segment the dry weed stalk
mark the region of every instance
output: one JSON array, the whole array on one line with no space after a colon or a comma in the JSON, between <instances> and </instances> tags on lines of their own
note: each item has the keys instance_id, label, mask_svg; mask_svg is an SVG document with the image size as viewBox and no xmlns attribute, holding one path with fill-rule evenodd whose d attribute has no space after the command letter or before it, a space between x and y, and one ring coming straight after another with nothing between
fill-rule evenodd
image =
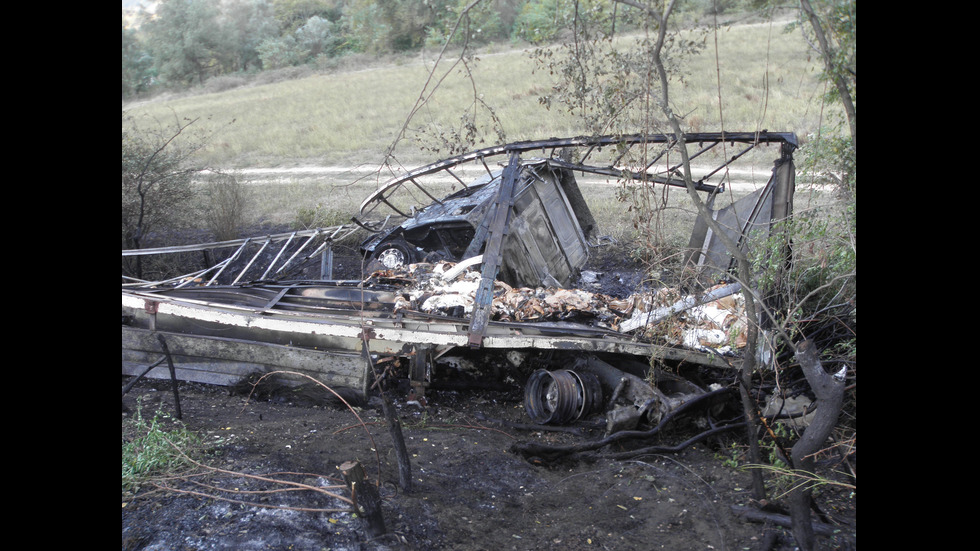
<instances>
[{"instance_id":1,"label":"dry weed stalk","mask_svg":"<svg viewBox=\"0 0 980 551\"><path fill-rule=\"evenodd\" d=\"M303 508L278 505L270 505L225 497L220 493L241 494L257 494L264 495L290 491L313 491L352 505L351 499L331 491L346 488L342 483L322 487L266 476L255 475L208 466L189 457L171 441L167 440L184 460L205 471L194 475L185 475L158 479L150 483L160 490L229 502L241 505L273 509L302 511L307 512L350 512L350 509ZM278 489L245 491L236 488L230 489L196 481L192 478L215 473L236 477L239 477L286 486ZM165 480L180 480L208 489L209 493L179 488L163 482ZM273 474L282 475L286 474L330 478L325 476L306 473L294 473L282 472Z\"/></svg>"}]
</instances>

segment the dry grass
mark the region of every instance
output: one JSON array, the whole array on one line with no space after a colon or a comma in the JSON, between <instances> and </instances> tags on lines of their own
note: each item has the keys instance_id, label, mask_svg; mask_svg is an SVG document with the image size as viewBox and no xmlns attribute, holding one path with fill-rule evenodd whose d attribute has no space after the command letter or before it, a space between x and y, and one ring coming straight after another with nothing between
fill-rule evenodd
<instances>
[{"instance_id":1,"label":"dry grass","mask_svg":"<svg viewBox=\"0 0 980 551\"><path fill-rule=\"evenodd\" d=\"M436 51L427 51L410 58L399 58L399 63L308 76L304 78L255 84L219 91L125 106L128 112L166 119L174 112L181 117L202 117L199 126L215 131L213 143L205 152L207 162L224 167L268 166L306 162L341 164L379 160L397 135L424 88L435 61ZM823 85L817 81L816 64L799 34L783 34L781 24L738 26L709 33L707 50L685 61L683 80L675 80L671 91L675 112L686 114L690 125L701 131L729 130L788 130L803 135L816 130L821 118L815 100ZM406 161L428 161L412 138L422 130L451 128L474 104L474 85L482 100L495 110L508 141L580 134L582 130L573 117L556 109L545 110L537 99L554 85L546 71L535 71L534 63L522 48L480 55L470 65L473 83L462 73L462 65L452 66L453 59L442 59L434 74L446 77L437 92L410 123L409 136L395 151ZM477 123L488 123L487 112L477 109ZM620 43L629 44L632 38L623 38Z\"/></svg>"},{"instance_id":2,"label":"dry grass","mask_svg":"<svg viewBox=\"0 0 980 551\"><path fill-rule=\"evenodd\" d=\"M360 66L280 81L272 76L230 89L215 85L216 91L123 106L141 124L178 117L201 118L195 126L199 132L214 133L209 146L202 151L202 162L222 168L380 165L424 89L438 52L428 51L383 65L369 65L362 57ZM806 135L818 131L827 115L816 101L824 86L817 79L818 69L799 33L785 34L781 23L737 26L708 33L707 50L685 62L683 79L674 81L671 90L674 111L685 114L685 122L691 131L754 130L795 131L805 143ZM493 108L508 141L583 134L583 129L572 115L540 106L539 98L554 85L547 71L535 71L534 63L522 49L501 50L499 45L469 64L472 83L452 58L442 60L433 74L444 78L439 89L410 121L407 133L395 149L395 161L408 166L428 163L446 155L445 151L426 151L420 144L435 145L432 136L459 126L460 117L473 113L479 126L489 125L489 112L474 106L474 86L481 99ZM257 220L285 223L294 222L299 211L319 205L326 209L355 212L359 203L377 185L379 177L357 181L349 175L296 178L286 175L273 182L253 182ZM613 236L627 237L631 229L623 214L626 206L616 199L615 184L589 192L597 217ZM775 154L765 149L757 161L750 161L760 172L750 178L765 181ZM477 147L496 144L496 136L489 134ZM714 157L731 155L728 148ZM682 189L672 194L683 199Z\"/></svg>"}]
</instances>

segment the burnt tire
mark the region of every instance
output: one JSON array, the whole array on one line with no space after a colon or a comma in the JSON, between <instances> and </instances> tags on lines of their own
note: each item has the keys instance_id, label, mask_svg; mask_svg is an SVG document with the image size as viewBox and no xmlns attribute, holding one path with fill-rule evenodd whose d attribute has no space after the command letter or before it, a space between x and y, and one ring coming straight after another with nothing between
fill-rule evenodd
<instances>
[{"instance_id":1,"label":"burnt tire","mask_svg":"<svg viewBox=\"0 0 980 551\"><path fill-rule=\"evenodd\" d=\"M396 239L379 245L372 254L368 266L372 269L390 270L409 265L417 261L413 248L408 243L401 239Z\"/></svg>"},{"instance_id":2,"label":"burnt tire","mask_svg":"<svg viewBox=\"0 0 980 551\"><path fill-rule=\"evenodd\" d=\"M526 384L524 402L525 410L536 424L564 424L584 417L594 411L598 411L602 404L602 390L597 377L590 373L579 373L569 370L550 371L539 369L533 373Z\"/></svg>"}]
</instances>

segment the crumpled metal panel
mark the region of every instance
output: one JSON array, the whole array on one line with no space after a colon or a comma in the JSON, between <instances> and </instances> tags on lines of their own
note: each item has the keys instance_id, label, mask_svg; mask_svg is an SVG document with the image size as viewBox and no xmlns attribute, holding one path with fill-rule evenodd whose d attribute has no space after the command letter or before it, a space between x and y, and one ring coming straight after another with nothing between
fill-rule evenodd
<instances>
[{"instance_id":1,"label":"crumpled metal panel","mask_svg":"<svg viewBox=\"0 0 980 551\"><path fill-rule=\"evenodd\" d=\"M588 243L569 202L554 172L547 171L539 177L533 177L526 187L515 192L517 196L513 207L514 215L510 222L508 238L504 243L500 278L506 281L517 282L526 285L538 284L548 286L567 287L576 279L588 259Z\"/></svg>"},{"instance_id":2,"label":"crumpled metal panel","mask_svg":"<svg viewBox=\"0 0 980 551\"><path fill-rule=\"evenodd\" d=\"M778 161L769 180L765 186L725 207L718 209L710 208L717 195L711 195L708 204L711 218L715 220L729 239L743 249L747 240L768 237L773 224L788 217L792 211L792 200L795 189L795 166L790 156ZM689 262L697 266L703 275L722 275L732 270L734 261L731 253L721 239L713 233L706 220L698 216L689 244Z\"/></svg>"}]
</instances>

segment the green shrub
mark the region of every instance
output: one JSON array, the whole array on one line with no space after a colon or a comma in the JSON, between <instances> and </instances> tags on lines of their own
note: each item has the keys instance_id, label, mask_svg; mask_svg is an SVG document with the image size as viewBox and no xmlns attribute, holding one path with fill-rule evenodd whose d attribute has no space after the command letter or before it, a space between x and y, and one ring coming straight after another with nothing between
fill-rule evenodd
<instances>
[{"instance_id":1,"label":"green shrub","mask_svg":"<svg viewBox=\"0 0 980 551\"><path fill-rule=\"evenodd\" d=\"M214 77L207 80L201 88L201 92L206 94L217 93L242 87L248 85L249 79L245 74L227 74Z\"/></svg>"},{"instance_id":2,"label":"green shrub","mask_svg":"<svg viewBox=\"0 0 980 551\"><path fill-rule=\"evenodd\" d=\"M142 414L142 404L138 403L134 418L123 427L122 446L122 492L134 492L151 477L178 471L190 466L187 455L201 444L201 438L174 420L175 425L171 428L165 428L170 417L165 413L157 411L151 420L146 420Z\"/></svg>"},{"instance_id":3,"label":"green shrub","mask_svg":"<svg viewBox=\"0 0 980 551\"><path fill-rule=\"evenodd\" d=\"M151 120L138 129L135 118L123 113L122 126L122 174L121 181L122 203L122 248L140 248L140 244L152 231L182 228L193 222L189 207L195 193L191 181L196 168L186 166L189 162L188 158L199 146L194 143L178 143L177 138L181 136L193 122L178 122L174 125L169 125L145 116L138 118Z\"/></svg>"},{"instance_id":4,"label":"green shrub","mask_svg":"<svg viewBox=\"0 0 980 551\"><path fill-rule=\"evenodd\" d=\"M205 206L205 219L216 240L220 241L236 239L240 236L242 229L248 224L248 215L251 203L251 194L246 184L233 174L223 173L214 173L209 177L207 185L207 198Z\"/></svg>"},{"instance_id":5,"label":"green shrub","mask_svg":"<svg viewBox=\"0 0 980 551\"><path fill-rule=\"evenodd\" d=\"M328 209L319 203L311 207L304 207L299 210L293 225L295 229L307 229L336 226L350 222L350 216L346 212L333 209Z\"/></svg>"}]
</instances>

